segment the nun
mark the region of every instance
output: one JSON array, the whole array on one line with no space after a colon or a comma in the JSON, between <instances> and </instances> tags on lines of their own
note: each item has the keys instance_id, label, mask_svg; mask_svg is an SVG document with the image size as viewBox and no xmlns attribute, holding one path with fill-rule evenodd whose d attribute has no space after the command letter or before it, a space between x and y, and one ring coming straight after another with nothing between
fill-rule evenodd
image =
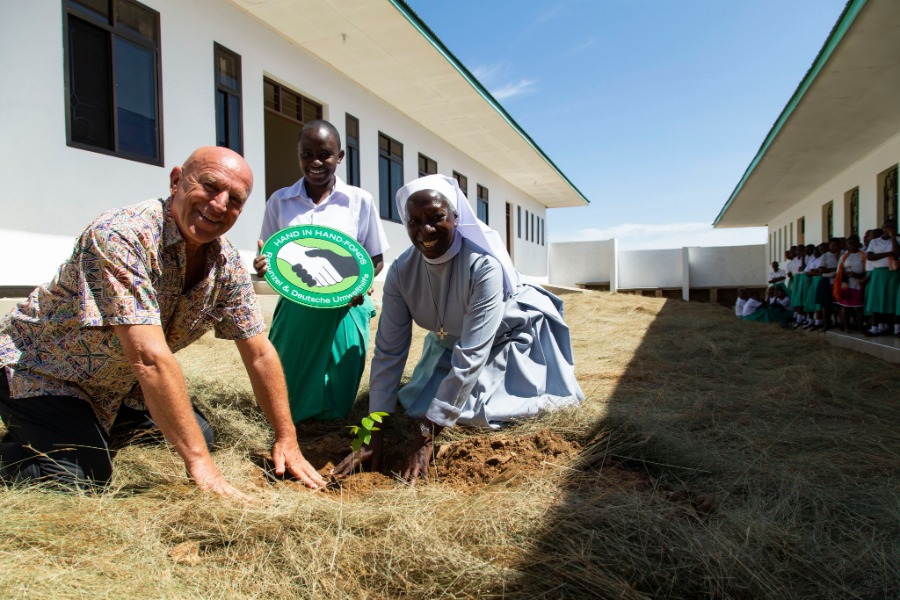
<instances>
[{"instance_id":1,"label":"nun","mask_svg":"<svg viewBox=\"0 0 900 600\"><path fill-rule=\"evenodd\" d=\"M396 193L397 208L412 243L391 265L384 284L382 311L378 326L370 378L369 410L394 413L400 408L419 425L402 474L405 481L427 480L434 436L446 427L461 425L494 429L558 407L579 404L584 397L575 377L569 330L563 319L563 301L517 273L499 235L477 219L455 179L441 175L430 175L412 181ZM383 431L373 434L370 444L343 460L335 469L335 475L348 475L369 460L373 470L380 470ZM427 330L423 351L409 383L401 388L401 379L410 349L413 322Z\"/></svg>"}]
</instances>

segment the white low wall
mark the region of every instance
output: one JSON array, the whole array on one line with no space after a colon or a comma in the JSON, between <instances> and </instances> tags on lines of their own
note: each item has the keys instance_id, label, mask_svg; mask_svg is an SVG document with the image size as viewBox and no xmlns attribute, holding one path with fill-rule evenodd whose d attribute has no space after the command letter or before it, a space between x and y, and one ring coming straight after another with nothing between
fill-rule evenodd
<instances>
[{"instance_id":1,"label":"white low wall","mask_svg":"<svg viewBox=\"0 0 900 600\"><path fill-rule=\"evenodd\" d=\"M618 256L618 270L619 276L617 289L668 288L682 288L684 272L681 249L666 249L664 250L636 250L620 252Z\"/></svg>"},{"instance_id":2,"label":"white low wall","mask_svg":"<svg viewBox=\"0 0 900 600\"><path fill-rule=\"evenodd\" d=\"M642 289L681 288L687 300L690 288L703 288L753 286L765 286L768 271L766 245L648 250L618 251L617 241L613 239L600 241L555 243L550 245L550 265L549 284L572 286L584 283L610 282L610 291L630 289Z\"/></svg>"},{"instance_id":3,"label":"white low wall","mask_svg":"<svg viewBox=\"0 0 900 600\"><path fill-rule=\"evenodd\" d=\"M610 289L615 289L616 269L617 239L599 241L555 243L549 245L549 282L557 285L568 286L574 286L579 283L598 282L610 282Z\"/></svg>"},{"instance_id":4,"label":"white low wall","mask_svg":"<svg viewBox=\"0 0 900 600\"><path fill-rule=\"evenodd\" d=\"M765 285L769 269L769 265L766 258L766 245L704 248L698 247L688 248L689 258L689 279L691 287L729 287Z\"/></svg>"}]
</instances>

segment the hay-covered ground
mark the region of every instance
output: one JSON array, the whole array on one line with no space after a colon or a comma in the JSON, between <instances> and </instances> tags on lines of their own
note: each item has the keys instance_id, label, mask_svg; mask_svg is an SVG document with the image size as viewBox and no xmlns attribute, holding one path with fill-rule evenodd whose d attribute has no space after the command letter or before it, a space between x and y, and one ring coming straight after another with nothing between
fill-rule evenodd
<instances>
[{"instance_id":1,"label":"hay-covered ground","mask_svg":"<svg viewBox=\"0 0 900 600\"><path fill-rule=\"evenodd\" d=\"M188 484L178 457L167 447L130 447L118 453L112 490L97 496L65 495L33 488L0 489L0 597L57 598L394 598L538 597L559 598L896 598L900 596L900 377L896 366L830 346L823 338L737 320L723 307L591 292L566 296L566 317L572 328L578 376L588 400L581 408L561 411L497 433L458 430L440 436L433 483L409 487L382 474L357 474L334 489L309 493L292 482L269 482L252 458L270 441L233 345L209 338L180 354L192 394L217 429L221 448L213 457L232 482L255 497L248 507L201 494ZM301 448L324 470L345 452L350 439L339 422L301 427ZM397 417L387 433L402 440L409 426ZM357 406L357 419L365 407L365 384Z\"/></svg>"}]
</instances>

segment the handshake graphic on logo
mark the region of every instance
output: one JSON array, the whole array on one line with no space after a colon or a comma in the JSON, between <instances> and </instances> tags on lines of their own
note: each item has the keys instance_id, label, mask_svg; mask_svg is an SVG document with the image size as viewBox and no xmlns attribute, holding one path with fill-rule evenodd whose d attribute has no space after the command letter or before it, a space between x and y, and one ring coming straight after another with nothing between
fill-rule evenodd
<instances>
[{"instance_id":1,"label":"handshake graphic on logo","mask_svg":"<svg viewBox=\"0 0 900 600\"><path fill-rule=\"evenodd\" d=\"M292 265L293 272L309 287L324 287L336 285L348 277L358 275L359 268L357 263L352 256L342 256L331 250L319 248L311 248L295 244L286 244L278 254L278 258L284 260Z\"/></svg>"}]
</instances>

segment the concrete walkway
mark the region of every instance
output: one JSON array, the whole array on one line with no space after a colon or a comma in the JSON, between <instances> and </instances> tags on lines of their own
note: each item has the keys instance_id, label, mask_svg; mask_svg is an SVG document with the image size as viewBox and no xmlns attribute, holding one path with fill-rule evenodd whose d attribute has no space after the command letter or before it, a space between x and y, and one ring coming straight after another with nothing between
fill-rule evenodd
<instances>
[{"instance_id":1,"label":"concrete walkway","mask_svg":"<svg viewBox=\"0 0 900 600\"><path fill-rule=\"evenodd\" d=\"M891 363L900 364L900 338L893 336L866 337L862 334L844 332L837 330L830 330L825 333L826 338L831 344L859 352L870 354ZM818 335L815 331L809 335Z\"/></svg>"}]
</instances>

